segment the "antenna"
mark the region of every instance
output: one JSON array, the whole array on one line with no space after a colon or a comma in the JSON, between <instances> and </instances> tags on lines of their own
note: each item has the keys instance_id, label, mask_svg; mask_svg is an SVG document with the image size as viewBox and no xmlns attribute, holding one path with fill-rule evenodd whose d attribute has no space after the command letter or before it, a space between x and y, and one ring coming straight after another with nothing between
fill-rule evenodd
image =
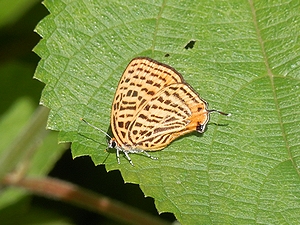
<instances>
[{"instance_id":1,"label":"antenna","mask_svg":"<svg viewBox=\"0 0 300 225\"><path fill-rule=\"evenodd\" d=\"M99 128L91 124L84 119L82 118L79 119L84 122L91 127L101 132L111 139L112 139L112 137L106 133L106 132Z\"/></svg>"}]
</instances>

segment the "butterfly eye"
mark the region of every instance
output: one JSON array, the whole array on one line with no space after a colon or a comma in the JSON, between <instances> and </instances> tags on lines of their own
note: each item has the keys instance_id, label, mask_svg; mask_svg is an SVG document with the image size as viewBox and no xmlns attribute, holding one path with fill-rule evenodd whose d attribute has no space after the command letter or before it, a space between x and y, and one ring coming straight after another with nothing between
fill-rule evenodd
<instances>
[{"instance_id":1,"label":"butterfly eye","mask_svg":"<svg viewBox=\"0 0 300 225\"><path fill-rule=\"evenodd\" d=\"M116 148L117 144L115 139L113 138L111 139L110 139L108 147L111 148Z\"/></svg>"}]
</instances>

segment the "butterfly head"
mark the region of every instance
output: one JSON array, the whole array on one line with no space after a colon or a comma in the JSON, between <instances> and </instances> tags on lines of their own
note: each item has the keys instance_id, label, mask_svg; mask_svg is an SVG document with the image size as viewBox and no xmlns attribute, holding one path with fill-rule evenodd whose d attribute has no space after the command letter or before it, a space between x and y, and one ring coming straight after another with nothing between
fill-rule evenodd
<instances>
[{"instance_id":1,"label":"butterfly head","mask_svg":"<svg viewBox=\"0 0 300 225\"><path fill-rule=\"evenodd\" d=\"M117 147L117 143L115 138L111 138L109 141L108 146L110 148L116 148Z\"/></svg>"}]
</instances>

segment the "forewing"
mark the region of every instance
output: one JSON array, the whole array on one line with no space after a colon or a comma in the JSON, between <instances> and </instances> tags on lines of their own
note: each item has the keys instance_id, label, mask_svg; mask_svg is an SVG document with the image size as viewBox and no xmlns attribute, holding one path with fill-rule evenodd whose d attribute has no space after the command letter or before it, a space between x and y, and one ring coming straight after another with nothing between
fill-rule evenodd
<instances>
[{"instance_id":1,"label":"forewing","mask_svg":"<svg viewBox=\"0 0 300 225\"><path fill-rule=\"evenodd\" d=\"M148 58L135 58L129 63L120 80L117 88L112 106L111 115L111 127L118 144L123 145L133 145L126 138L129 126L132 122L138 112L162 89L171 84L184 82L182 76L174 69L166 65Z\"/></svg>"},{"instance_id":2,"label":"forewing","mask_svg":"<svg viewBox=\"0 0 300 225\"><path fill-rule=\"evenodd\" d=\"M203 100L187 84L181 83L170 85L164 88L151 99L135 117L133 122L130 125L127 139L132 143L134 143L135 148L152 151L161 149L165 147L176 138L182 135L196 130L196 128L199 124L206 124L208 120L207 103Z\"/></svg>"}]
</instances>

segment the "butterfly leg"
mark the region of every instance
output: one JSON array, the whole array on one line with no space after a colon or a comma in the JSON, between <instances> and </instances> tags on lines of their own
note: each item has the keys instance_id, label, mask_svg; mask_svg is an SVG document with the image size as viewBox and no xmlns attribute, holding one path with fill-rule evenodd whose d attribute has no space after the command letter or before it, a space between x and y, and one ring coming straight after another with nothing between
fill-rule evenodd
<instances>
[{"instance_id":1,"label":"butterfly leg","mask_svg":"<svg viewBox=\"0 0 300 225\"><path fill-rule=\"evenodd\" d=\"M116 147L116 155L118 164L120 164L120 151L124 153L125 155L125 156L131 165L134 166L134 165L127 151L124 150L120 148Z\"/></svg>"},{"instance_id":2,"label":"butterfly leg","mask_svg":"<svg viewBox=\"0 0 300 225\"><path fill-rule=\"evenodd\" d=\"M125 156L128 160L131 165L134 166L134 165L128 153L129 152L123 151L125 155Z\"/></svg>"},{"instance_id":3,"label":"butterfly leg","mask_svg":"<svg viewBox=\"0 0 300 225\"><path fill-rule=\"evenodd\" d=\"M141 152L147 156L148 157L154 160L157 160L158 158L152 156L148 153L146 151L142 150Z\"/></svg>"},{"instance_id":4,"label":"butterfly leg","mask_svg":"<svg viewBox=\"0 0 300 225\"><path fill-rule=\"evenodd\" d=\"M131 165L134 166L134 165L129 155L129 152L127 151L125 151L119 148L116 148L116 155L118 164L120 164L120 151L122 151L125 155L125 156ZM155 160L159 159L150 155L150 154L143 150L138 151L141 152L147 156L148 157L154 160Z\"/></svg>"},{"instance_id":5,"label":"butterfly leg","mask_svg":"<svg viewBox=\"0 0 300 225\"><path fill-rule=\"evenodd\" d=\"M119 151L120 151L117 147L116 149L116 155L118 164L120 164L120 156Z\"/></svg>"}]
</instances>

